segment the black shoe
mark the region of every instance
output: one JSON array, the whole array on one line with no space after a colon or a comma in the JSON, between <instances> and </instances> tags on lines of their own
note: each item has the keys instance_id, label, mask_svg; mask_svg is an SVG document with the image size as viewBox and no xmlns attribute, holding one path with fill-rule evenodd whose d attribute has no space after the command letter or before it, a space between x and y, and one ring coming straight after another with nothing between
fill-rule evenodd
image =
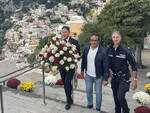
<instances>
[{"instance_id":1,"label":"black shoe","mask_svg":"<svg viewBox=\"0 0 150 113\"><path fill-rule=\"evenodd\" d=\"M70 104L73 104L73 101L71 101Z\"/></svg>"},{"instance_id":2,"label":"black shoe","mask_svg":"<svg viewBox=\"0 0 150 113\"><path fill-rule=\"evenodd\" d=\"M100 109L98 108L95 109L98 111L100 111Z\"/></svg>"},{"instance_id":3,"label":"black shoe","mask_svg":"<svg viewBox=\"0 0 150 113\"><path fill-rule=\"evenodd\" d=\"M70 104L66 104L65 107L66 110L68 110L72 107L71 106Z\"/></svg>"},{"instance_id":4,"label":"black shoe","mask_svg":"<svg viewBox=\"0 0 150 113\"><path fill-rule=\"evenodd\" d=\"M88 105L87 108L93 108L93 105Z\"/></svg>"}]
</instances>

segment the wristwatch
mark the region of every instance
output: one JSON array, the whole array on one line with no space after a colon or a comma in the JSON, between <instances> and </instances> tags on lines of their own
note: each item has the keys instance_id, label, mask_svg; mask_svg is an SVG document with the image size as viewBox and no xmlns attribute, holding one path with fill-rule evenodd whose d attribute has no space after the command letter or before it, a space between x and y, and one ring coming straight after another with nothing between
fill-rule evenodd
<instances>
[{"instance_id":1,"label":"wristwatch","mask_svg":"<svg viewBox=\"0 0 150 113\"><path fill-rule=\"evenodd\" d=\"M137 78L133 78L133 80L137 81Z\"/></svg>"}]
</instances>

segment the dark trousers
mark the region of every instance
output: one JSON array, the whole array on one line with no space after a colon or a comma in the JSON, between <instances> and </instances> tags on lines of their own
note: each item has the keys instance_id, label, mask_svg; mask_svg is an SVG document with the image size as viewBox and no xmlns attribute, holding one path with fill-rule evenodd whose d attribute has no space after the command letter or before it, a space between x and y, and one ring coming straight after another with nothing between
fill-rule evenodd
<instances>
[{"instance_id":1,"label":"dark trousers","mask_svg":"<svg viewBox=\"0 0 150 113\"><path fill-rule=\"evenodd\" d=\"M72 82L71 82L73 78L75 72L74 68L73 70L66 71L65 69L60 69L60 71L59 69L60 73L64 86L65 93L66 95L67 103L70 104L73 102L72 97L71 99L72 86Z\"/></svg>"},{"instance_id":2,"label":"dark trousers","mask_svg":"<svg viewBox=\"0 0 150 113\"><path fill-rule=\"evenodd\" d=\"M115 113L121 113L121 108L123 109L123 113L129 113L129 110L127 102L125 98L125 95L128 90L129 92L130 83L129 79L127 79L124 77L118 76L120 77L116 76L114 77L113 77L111 81L111 85L113 93L115 105Z\"/></svg>"}]
</instances>

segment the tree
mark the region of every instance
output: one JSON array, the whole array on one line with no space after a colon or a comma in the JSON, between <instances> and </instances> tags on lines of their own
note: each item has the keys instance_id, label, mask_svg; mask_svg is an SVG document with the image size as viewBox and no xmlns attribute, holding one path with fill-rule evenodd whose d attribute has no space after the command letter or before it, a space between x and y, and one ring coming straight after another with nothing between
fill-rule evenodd
<instances>
[{"instance_id":1,"label":"tree","mask_svg":"<svg viewBox=\"0 0 150 113\"><path fill-rule=\"evenodd\" d=\"M110 39L111 33L112 31L117 30L121 32L123 40L124 43L128 45L136 45L136 50L138 50L138 55L136 55L137 57L137 63L138 67L142 67L141 57L138 57L139 56L141 56L141 44L143 41L144 37L146 37L146 34L149 30L150 32L150 7L149 9L150 4L150 0L113 0L109 3L111 4L106 4L104 8L98 17L98 21L97 26L99 26L100 33L102 37L104 42L110 42L111 38Z\"/></svg>"}]
</instances>

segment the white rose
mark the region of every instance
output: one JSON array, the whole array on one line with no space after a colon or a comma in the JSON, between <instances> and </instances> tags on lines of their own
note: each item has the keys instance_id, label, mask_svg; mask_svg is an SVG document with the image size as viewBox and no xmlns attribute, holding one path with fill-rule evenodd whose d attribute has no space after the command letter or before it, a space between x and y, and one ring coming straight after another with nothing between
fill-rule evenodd
<instances>
[{"instance_id":1,"label":"white rose","mask_svg":"<svg viewBox=\"0 0 150 113\"><path fill-rule=\"evenodd\" d=\"M61 43L59 44L65 45L67 43L63 40L59 42Z\"/></svg>"},{"instance_id":2,"label":"white rose","mask_svg":"<svg viewBox=\"0 0 150 113\"><path fill-rule=\"evenodd\" d=\"M71 44L72 49L73 48L75 48L77 47L73 44Z\"/></svg>"},{"instance_id":3,"label":"white rose","mask_svg":"<svg viewBox=\"0 0 150 113\"><path fill-rule=\"evenodd\" d=\"M67 60L67 57L62 58L65 60Z\"/></svg>"},{"instance_id":4,"label":"white rose","mask_svg":"<svg viewBox=\"0 0 150 113\"><path fill-rule=\"evenodd\" d=\"M56 39L56 37L51 38L55 41Z\"/></svg>"},{"instance_id":5,"label":"white rose","mask_svg":"<svg viewBox=\"0 0 150 113\"><path fill-rule=\"evenodd\" d=\"M57 45L61 44L57 41L56 44Z\"/></svg>"},{"instance_id":6,"label":"white rose","mask_svg":"<svg viewBox=\"0 0 150 113\"><path fill-rule=\"evenodd\" d=\"M45 64L45 67L49 66L49 63L47 61Z\"/></svg>"},{"instance_id":7,"label":"white rose","mask_svg":"<svg viewBox=\"0 0 150 113\"><path fill-rule=\"evenodd\" d=\"M60 35L56 36L60 39L63 37Z\"/></svg>"},{"instance_id":8,"label":"white rose","mask_svg":"<svg viewBox=\"0 0 150 113\"><path fill-rule=\"evenodd\" d=\"M72 60L72 58L70 57L66 60L69 62L73 61Z\"/></svg>"},{"instance_id":9,"label":"white rose","mask_svg":"<svg viewBox=\"0 0 150 113\"><path fill-rule=\"evenodd\" d=\"M44 48L47 49L48 49L48 45L45 45Z\"/></svg>"},{"instance_id":10,"label":"white rose","mask_svg":"<svg viewBox=\"0 0 150 113\"><path fill-rule=\"evenodd\" d=\"M74 56L76 59L80 57L78 56L80 55L76 54Z\"/></svg>"},{"instance_id":11,"label":"white rose","mask_svg":"<svg viewBox=\"0 0 150 113\"><path fill-rule=\"evenodd\" d=\"M54 56L52 56L49 58L50 62L54 62Z\"/></svg>"},{"instance_id":12,"label":"white rose","mask_svg":"<svg viewBox=\"0 0 150 113\"><path fill-rule=\"evenodd\" d=\"M77 58L76 60L75 58L74 62L78 62Z\"/></svg>"},{"instance_id":13,"label":"white rose","mask_svg":"<svg viewBox=\"0 0 150 113\"><path fill-rule=\"evenodd\" d=\"M74 47L72 47L72 51L75 51L77 49Z\"/></svg>"},{"instance_id":14,"label":"white rose","mask_svg":"<svg viewBox=\"0 0 150 113\"><path fill-rule=\"evenodd\" d=\"M63 47L63 50L66 51L67 51L68 48L67 47Z\"/></svg>"},{"instance_id":15,"label":"white rose","mask_svg":"<svg viewBox=\"0 0 150 113\"><path fill-rule=\"evenodd\" d=\"M55 54L56 52L56 50L52 50L52 54Z\"/></svg>"},{"instance_id":16,"label":"white rose","mask_svg":"<svg viewBox=\"0 0 150 113\"><path fill-rule=\"evenodd\" d=\"M69 67L68 66L65 68L67 72L68 70L69 72Z\"/></svg>"},{"instance_id":17,"label":"white rose","mask_svg":"<svg viewBox=\"0 0 150 113\"><path fill-rule=\"evenodd\" d=\"M60 63L62 65L65 63L64 60L60 60L59 64Z\"/></svg>"},{"instance_id":18,"label":"white rose","mask_svg":"<svg viewBox=\"0 0 150 113\"><path fill-rule=\"evenodd\" d=\"M72 54L74 52L70 50L69 53Z\"/></svg>"},{"instance_id":19,"label":"white rose","mask_svg":"<svg viewBox=\"0 0 150 113\"><path fill-rule=\"evenodd\" d=\"M64 52L62 50L59 52L61 56L62 54L63 56Z\"/></svg>"},{"instance_id":20,"label":"white rose","mask_svg":"<svg viewBox=\"0 0 150 113\"><path fill-rule=\"evenodd\" d=\"M53 49L57 51L59 49L57 47L53 47L55 48Z\"/></svg>"},{"instance_id":21,"label":"white rose","mask_svg":"<svg viewBox=\"0 0 150 113\"><path fill-rule=\"evenodd\" d=\"M42 53L45 53L46 52L46 48L42 48Z\"/></svg>"},{"instance_id":22,"label":"white rose","mask_svg":"<svg viewBox=\"0 0 150 113\"><path fill-rule=\"evenodd\" d=\"M61 54L57 53L56 52L55 57L59 57L60 55Z\"/></svg>"}]
</instances>

